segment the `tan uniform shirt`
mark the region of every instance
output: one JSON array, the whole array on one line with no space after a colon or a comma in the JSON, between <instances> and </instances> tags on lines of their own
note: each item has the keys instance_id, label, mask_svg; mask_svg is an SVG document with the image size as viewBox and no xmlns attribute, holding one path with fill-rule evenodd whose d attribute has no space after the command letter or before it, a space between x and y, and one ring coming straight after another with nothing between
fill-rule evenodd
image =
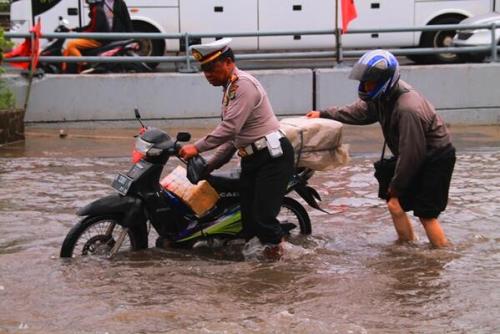
<instances>
[{"instance_id":1,"label":"tan uniform shirt","mask_svg":"<svg viewBox=\"0 0 500 334\"><path fill-rule=\"evenodd\" d=\"M248 145L268 134L279 129L279 122L274 113L266 92L260 83L251 75L243 71L239 70L235 67L231 80L224 88L223 92L222 107L222 121L210 134L196 142L195 145L199 152L203 152L218 147L216 152L210 163L211 167L215 169L221 166L230 159L237 149Z\"/></svg>"}]
</instances>

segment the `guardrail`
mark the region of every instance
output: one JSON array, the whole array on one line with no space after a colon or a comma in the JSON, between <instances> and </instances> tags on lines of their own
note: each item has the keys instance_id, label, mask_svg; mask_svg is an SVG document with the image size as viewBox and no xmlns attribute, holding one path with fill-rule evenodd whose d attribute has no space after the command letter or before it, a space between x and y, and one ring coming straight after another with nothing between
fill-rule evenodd
<instances>
[{"instance_id":1,"label":"guardrail","mask_svg":"<svg viewBox=\"0 0 500 334\"><path fill-rule=\"evenodd\" d=\"M44 33L41 38L84 38L113 40L136 39L174 39L183 40L187 46L190 40L200 38L247 37L255 37L301 35L335 35L337 44L341 46L338 50L326 51L254 53L248 54L240 53L236 55L236 59L249 60L258 60L312 58L335 58L337 63L341 63L345 57L358 57L365 53L367 49L346 50L341 45L342 34L340 30L316 30L312 31L272 31L229 33L73 33ZM487 52L491 55L490 62L498 62L498 47L496 41L496 33L497 25L493 23L480 25L433 25L418 27L356 29L348 30L346 34L431 31L447 31L454 30L458 31L476 29L487 29L491 31L491 45L468 47L412 48L387 48L393 54L403 56L448 53L468 53ZM153 56L125 57L40 57L40 62L55 63L63 62L72 63L81 62L98 63L156 62L154 63L170 62L187 64L184 71L193 72L198 70L191 65L194 58L189 54L189 50L187 47L184 55L174 56ZM32 34L5 32L5 38L33 38ZM20 57L13 59L4 59L5 62L31 61L31 57Z\"/></svg>"}]
</instances>

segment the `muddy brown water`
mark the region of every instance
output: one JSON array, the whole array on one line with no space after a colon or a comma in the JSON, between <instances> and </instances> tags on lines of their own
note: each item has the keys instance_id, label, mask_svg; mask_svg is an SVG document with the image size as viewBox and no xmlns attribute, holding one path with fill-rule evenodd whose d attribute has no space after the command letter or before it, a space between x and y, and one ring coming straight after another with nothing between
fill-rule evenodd
<instances>
[{"instance_id":1,"label":"muddy brown water","mask_svg":"<svg viewBox=\"0 0 500 334\"><path fill-rule=\"evenodd\" d=\"M349 165L332 171L316 173L311 182L323 198L322 206L334 214L328 215L308 209L313 225L313 234L295 245L282 261L274 263L237 259L222 251L199 250L193 251L151 249L135 253L122 253L112 260L95 258L63 260L57 256L64 236L76 221L75 211L86 203L111 192L109 185L115 173L128 169L132 132L115 130L102 136L76 129L62 140L51 130L29 129L26 143L0 148L0 333L498 333L500 329L500 139L498 127L454 129L458 159L452 183L448 210L441 216L442 224L453 246L442 250L430 249L422 227L413 221L420 240L414 245L395 245L395 231L382 202L376 198L376 182L372 176L372 162L376 160L381 143L376 131L353 131L344 141L352 143L352 160Z\"/></svg>"}]
</instances>

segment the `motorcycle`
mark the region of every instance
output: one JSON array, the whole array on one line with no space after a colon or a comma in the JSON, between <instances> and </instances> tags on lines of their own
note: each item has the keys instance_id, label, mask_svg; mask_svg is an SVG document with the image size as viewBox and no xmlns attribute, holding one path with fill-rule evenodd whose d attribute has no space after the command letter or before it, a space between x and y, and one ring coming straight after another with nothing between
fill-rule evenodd
<instances>
[{"instance_id":1,"label":"motorcycle","mask_svg":"<svg viewBox=\"0 0 500 334\"><path fill-rule=\"evenodd\" d=\"M139 57L140 45L136 40L129 39L127 40L113 41L100 47L81 51L83 56L115 57L114 56ZM145 62L132 62L130 63L91 63L84 65L81 74L119 72L151 72L152 70ZM63 56L63 51L66 38L48 39L48 42L40 52L40 56L45 57L59 57ZM40 61L36 67L45 73L58 74L64 73L62 67L62 63L52 63ZM59 17L59 23L53 32L58 33L63 33L70 32L69 22L62 17ZM77 65L68 63L68 66L75 66ZM26 39L28 43L31 43L30 39ZM14 50L13 55L16 54ZM11 57L7 55L6 58Z\"/></svg>"},{"instance_id":2,"label":"motorcycle","mask_svg":"<svg viewBox=\"0 0 500 334\"><path fill-rule=\"evenodd\" d=\"M227 172L213 172L204 178L218 192L219 198L213 208L199 217L174 193L160 185L160 176L168 160L174 156L183 161L178 154L183 142L190 141L191 135L186 132L179 132L174 140L165 132L157 128L145 127L141 120L139 112L136 108L135 115L142 127L136 141L133 156L135 162L126 174L118 173L111 186L119 193L100 198L77 211L77 215L83 217L68 233L61 247L60 256L64 258L81 256L98 255L111 257L121 249L138 250L148 248L148 235L152 227L158 234L156 246L160 247L164 246L190 248L200 241L222 244L237 238L242 228L238 189L239 173L238 169ZM288 195L294 191L312 207L321 210L318 203L321 199L317 191L307 184L314 173L313 169L301 168L296 170L288 185L287 195L284 199L278 219L285 232L290 234L294 231L301 235L311 234L311 223L308 213L301 203Z\"/></svg>"}]
</instances>

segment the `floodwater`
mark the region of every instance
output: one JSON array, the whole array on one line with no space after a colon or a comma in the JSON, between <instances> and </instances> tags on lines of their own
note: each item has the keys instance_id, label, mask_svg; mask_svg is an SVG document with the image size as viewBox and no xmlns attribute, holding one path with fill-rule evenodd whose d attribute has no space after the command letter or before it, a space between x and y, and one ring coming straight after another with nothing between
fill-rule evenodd
<instances>
[{"instance_id":1,"label":"floodwater","mask_svg":"<svg viewBox=\"0 0 500 334\"><path fill-rule=\"evenodd\" d=\"M344 140L353 144L350 164L332 171L317 173L311 181L323 198L322 205L331 215L308 209L313 222L313 235L290 248L283 260L273 263L251 260L241 261L219 252L151 249L135 253L123 253L112 259L59 259L58 252L66 233L77 220L73 213L83 205L111 191L109 185L116 172L127 170L129 163L128 155L133 139L127 131L116 135L109 131L106 137L75 131L62 140L49 131L30 130L26 144L0 147L0 333L499 333L500 327L500 144L499 127L460 130L454 135L459 154L451 188L449 208L441 215L442 225L454 246L439 250L430 248L422 228L414 218L414 226L421 239L413 245L395 244L395 231L382 202L376 198L376 182L372 175L372 161L376 160L382 143L377 134L357 130Z\"/></svg>"}]
</instances>

